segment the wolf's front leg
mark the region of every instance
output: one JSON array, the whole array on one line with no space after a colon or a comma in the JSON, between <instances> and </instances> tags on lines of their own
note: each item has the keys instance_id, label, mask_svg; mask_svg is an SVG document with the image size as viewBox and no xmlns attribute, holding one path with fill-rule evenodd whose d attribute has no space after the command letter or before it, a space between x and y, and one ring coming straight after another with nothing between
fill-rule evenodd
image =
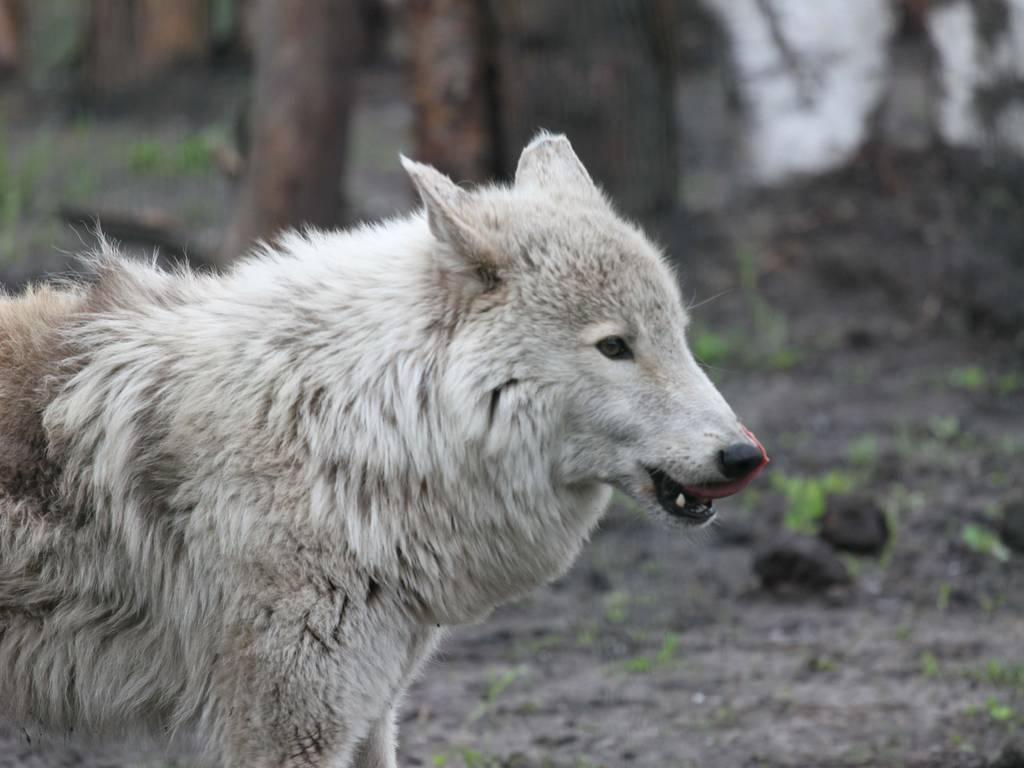
<instances>
[{"instance_id":1,"label":"wolf's front leg","mask_svg":"<svg viewBox=\"0 0 1024 768\"><path fill-rule=\"evenodd\" d=\"M374 723L373 712L383 712L391 701L401 670L389 670L370 646L371 639L386 648L402 639L368 630L367 605L355 604L354 591L335 587L320 589L300 585L283 596L253 597L254 615L246 615L233 627L220 662L219 695L223 726L224 762L228 768L351 768L357 748Z\"/></svg>"},{"instance_id":2,"label":"wolf's front leg","mask_svg":"<svg viewBox=\"0 0 1024 768\"><path fill-rule=\"evenodd\" d=\"M240 697L232 712L228 730L228 747L222 757L225 768L351 768L358 740L354 735L350 720L337 710L336 701L314 700L310 695L303 695L285 681L273 683L269 695Z\"/></svg>"},{"instance_id":3,"label":"wolf's front leg","mask_svg":"<svg viewBox=\"0 0 1024 768\"><path fill-rule=\"evenodd\" d=\"M352 768L396 768L395 713L394 708L389 708L387 712L372 726L370 732L361 742L356 752Z\"/></svg>"},{"instance_id":4,"label":"wolf's front leg","mask_svg":"<svg viewBox=\"0 0 1024 768\"><path fill-rule=\"evenodd\" d=\"M396 768L396 728L395 724L398 702L417 673L420 666L431 653L443 633L432 625L421 625L413 630L402 669L402 675L400 683L392 692L390 703L382 715L372 723L367 734L359 743L353 757L352 768Z\"/></svg>"}]
</instances>

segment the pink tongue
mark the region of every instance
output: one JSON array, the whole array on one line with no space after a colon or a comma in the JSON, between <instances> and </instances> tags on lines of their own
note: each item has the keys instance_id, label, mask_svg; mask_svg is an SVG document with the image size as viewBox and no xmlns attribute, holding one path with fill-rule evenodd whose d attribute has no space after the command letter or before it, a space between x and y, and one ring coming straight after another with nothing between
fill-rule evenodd
<instances>
[{"instance_id":1,"label":"pink tongue","mask_svg":"<svg viewBox=\"0 0 1024 768\"><path fill-rule=\"evenodd\" d=\"M760 449L763 459L762 463L748 475L737 480L718 483L711 483L700 485L683 486L684 492L688 495L704 499L715 499L727 497L741 491L763 472L770 460L764 447L752 432L744 426L743 431Z\"/></svg>"}]
</instances>

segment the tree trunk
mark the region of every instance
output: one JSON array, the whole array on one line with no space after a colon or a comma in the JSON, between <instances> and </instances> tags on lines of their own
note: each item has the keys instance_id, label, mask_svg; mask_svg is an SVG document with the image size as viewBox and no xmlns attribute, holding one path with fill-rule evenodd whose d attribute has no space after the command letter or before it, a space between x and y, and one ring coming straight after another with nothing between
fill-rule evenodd
<instances>
[{"instance_id":1,"label":"tree trunk","mask_svg":"<svg viewBox=\"0 0 1024 768\"><path fill-rule=\"evenodd\" d=\"M202 61L209 54L210 40L210 0L176 0L172 3L165 0L138 0L142 5L142 19L144 26L141 37L145 42L145 47L140 52L140 60L145 75L151 75L179 63Z\"/></svg>"},{"instance_id":2,"label":"tree trunk","mask_svg":"<svg viewBox=\"0 0 1024 768\"><path fill-rule=\"evenodd\" d=\"M269 239L284 228L306 225L329 227L340 223L343 211L342 180L350 114L362 41L361 20L357 0L263 0L258 8L255 85L250 123L251 149L233 220L221 254L225 260L240 255L257 239Z\"/></svg>"},{"instance_id":3,"label":"tree trunk","mask_svg":"<svg viewBox=\"0 0 1024 768\"><path fill-rule=\"evenodd\" d=\"M8 77L17 74L23 63L23 36L25 27L23 9L20 0L0 0L0 78Z\"/></svg>"},{"instance_id":4,"label":"tree trunk","mask_svg":"<svg viewBox=\"0 0 1024 768\"><path fill-rule=\"evenodd\" d=\"M482 6L478 0L412 0L407 10L410 41L410 87L415 113L414 124L417 158L431 163L457 180L480 181L493 177L496 171L496 139L491 70L489 36Z\"/></svg>"},{"instance_id":5,"label":"tree trunk","mask_svg":"<svg viewBox=\"0 0 1024 768\"><path fill-rule=\"evenodd\" d=\"M144 82L180 63L202 61L208 55L210 46L209 0L91 0L86 47L86 77L91 88L100 93L109 93Z\"/></svg>"},{"instance_id":6,"label":"tree trunk","mask_svg":"<svg viewBox=\"0 0 1024 768\"><path fill-rule=\"evenodd\" d=\"M549 0L486 0L496 25L500 151L506 173L513 170L520 149L540 127L567 134L591 173L629 213L643 214L665 209L675 202L678 176L678 160L673 91L676 12L674 0L589 0L584 3L553 2Z\"/></svg>"}]
</instances>

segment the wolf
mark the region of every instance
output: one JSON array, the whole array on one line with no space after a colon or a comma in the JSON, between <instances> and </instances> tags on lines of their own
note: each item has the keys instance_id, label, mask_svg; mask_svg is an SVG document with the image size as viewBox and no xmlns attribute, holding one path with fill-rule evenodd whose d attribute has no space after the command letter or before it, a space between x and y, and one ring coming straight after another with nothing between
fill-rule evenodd
<instances>
[{"instance_id":1,"label":"wolf","mask_svg":"<svg viewBox=\"0 0 1024 768\"><path fill-rule=\"evenodd\" d=\"M424 207L411 215L350 231L289 233L221 275L166 271L121 257L107 244L93 257L94 280L39 288L0 301L0 716L31 733L77 739L183 745L204 760L229 767L395 768L395 714L405 690L448 627L472 621L567 571L618 487L652 515L681 528L704 526L713 516L712 500L738 491L763 469L768 455L712 385L686 346L687 315L677 282L658 247L618 214L562 136L541 133L524 149L512 184L464 189L430 166L401 158Z\"/></svg>"}]
</instances>

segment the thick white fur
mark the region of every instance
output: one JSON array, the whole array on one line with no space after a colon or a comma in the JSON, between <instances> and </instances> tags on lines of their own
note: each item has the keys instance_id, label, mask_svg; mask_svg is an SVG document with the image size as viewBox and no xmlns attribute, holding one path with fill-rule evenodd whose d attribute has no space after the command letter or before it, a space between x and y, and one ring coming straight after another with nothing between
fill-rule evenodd
<instances>
[{"instance_id":1,"label":"thick white fur","mask_svg":"<svg viewBox=\"0 0 1024 768\"><path fill-rule=\"evenodd\" d=\"M476 620L498 605L562 573L570 565L618 485L661 516L645 466L658 466L686 484L718 480L717 449L740 438L737 420L686 350L686 318L674 279L642 232L617 217L563 138L542 134L523 153L515 185L464 191L430 167L403 160L425 203L425 212L348 232L291 234L219 277L163 272L103 253L95 262L99 280L93 285L0 301L0 409L0 441L11 447L0 451L0 713L30 730L104 740L140 737L186 742L223 765L394 768L394 712L405 687L446 626ZM632 361L606 359L593 345L608 334L625 337L636 354Z\"/></svg>"}]
</instances>

